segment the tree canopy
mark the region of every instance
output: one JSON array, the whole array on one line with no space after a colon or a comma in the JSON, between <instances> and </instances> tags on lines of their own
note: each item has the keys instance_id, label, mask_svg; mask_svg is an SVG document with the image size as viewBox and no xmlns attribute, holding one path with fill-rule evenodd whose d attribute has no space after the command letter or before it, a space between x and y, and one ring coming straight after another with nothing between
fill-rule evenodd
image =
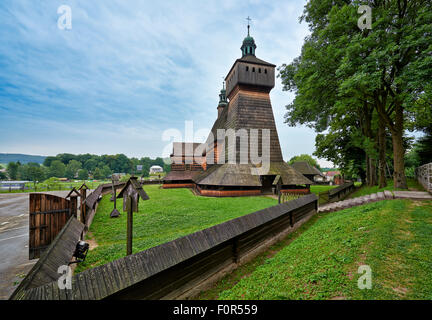
<instances>
[{"instance_id":1,"label":"tree canopy","mask_svg":"<svg viewBox=\"0 0 432 320\"><path fill-rule=\"evenodd\" d=\"M365 171L365 179L372 185L377 182L376 176L378 167L380 185L385 183L385 176L391 160L395 187L406 188L404 156L406 148L405 129L421 129L429 123L423 117L430 118L431 93L432 63L432 2L423 0L351 1L347 0L309 0L300 19L308 23L311 33L305 40L300 56L279 68L279 76L282 80L283 89L295 92L295 99L287 108L285 122L289 125L305 124L319 132L316 141L316 155L323 156L339 165L345 171L355 171L360 175ZM372 29L360 29L357 24L359 18L358 7L367 4L372 8ZM389 155L386 148L389 142L393 152Z\"/></svg>"}]
</instances>

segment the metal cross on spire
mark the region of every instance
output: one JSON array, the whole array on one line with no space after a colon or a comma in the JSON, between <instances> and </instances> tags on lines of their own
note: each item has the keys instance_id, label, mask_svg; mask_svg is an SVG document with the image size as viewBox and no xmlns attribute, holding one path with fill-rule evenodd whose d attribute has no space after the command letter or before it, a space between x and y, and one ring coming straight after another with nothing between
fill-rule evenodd
<instances>
[{"instance_id":1,"label":"metal cross on spire","mask_svg":"<svg viewBox=\"0 0 432 320\"><path fill-rule=\"evenodd\" d=\"M247 25L248 29L248 37L250 35L250 31L249 33L250 29L250 21L252 21L252 20L249 16L245 19L248 21L248 27Z\"/></svg>"}]
</instances>

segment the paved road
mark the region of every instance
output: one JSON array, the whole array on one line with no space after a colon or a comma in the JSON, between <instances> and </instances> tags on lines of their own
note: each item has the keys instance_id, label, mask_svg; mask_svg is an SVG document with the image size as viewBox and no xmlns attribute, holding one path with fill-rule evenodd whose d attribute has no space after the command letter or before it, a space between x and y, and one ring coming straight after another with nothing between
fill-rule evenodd
<instances>
[{"instance_id":1,"label":"paved road","mask_svg":"<svg viewBox=\"0 0 432 320\"><path fill-rule=\"evenodd\" d=\"M29 193L12 193L10 194L0 194L0 299L7 299L17 286L17 282L21 281L38 259L28 260L29 220ZM56 191L48 193L64 197L68 194L68 191Z\"/></svg>"}]
</instances>

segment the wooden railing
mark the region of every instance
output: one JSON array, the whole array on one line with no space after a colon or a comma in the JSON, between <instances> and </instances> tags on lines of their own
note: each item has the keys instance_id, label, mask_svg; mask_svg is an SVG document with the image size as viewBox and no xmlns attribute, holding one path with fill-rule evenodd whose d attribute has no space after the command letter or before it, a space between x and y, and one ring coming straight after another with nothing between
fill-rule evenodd
<instances>
[{"instance_id":1,"label":"wooden railing","mask_svg":"<svg viewBox=\"0 0 432 320\"><path fill-rule=\"evenodd\" d=\"M347 182L333 189L331 189L327 191L318 193L319 204L323 204L331 202L339 201L355 190L355 187L353 182Z\"/></svg>"}]
</instances>

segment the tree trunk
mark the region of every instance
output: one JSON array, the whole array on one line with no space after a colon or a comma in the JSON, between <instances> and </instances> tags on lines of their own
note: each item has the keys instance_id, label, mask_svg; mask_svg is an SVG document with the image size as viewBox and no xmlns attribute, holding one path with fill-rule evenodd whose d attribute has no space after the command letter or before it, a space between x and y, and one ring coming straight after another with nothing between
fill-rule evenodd
<instances>
[{"instance_id":1,"label":"tree trunk","mask_svg":"<svg viewBox=\"0 0 432 320\"><path fill-rule=\"evenodd\" d=\"M379 150L379 188L383 188L387 186L386 177L386 170L385 172L386 166L386 136L385 121L379 114L378 142Z\"/></svg>"},{"instance_id":2,"label":"tree trunk","mask_svg":"<svg viewBox=\"0 0 432 320\"><path fill-rule=\"evenodd\" d=\"M365 185L369 185L370 179L370 172L369 157L366 152L366 159L365 164L366 162L365 168L366 166L366 172Z\"/></svg>"},{"instance_id":3,"label":"tree trunk","mask_svg":"<svg viewBox=\"0 0 432 320\"><path fill-rule=\"evenodd\" d=\"M393 150L394 156L394 171L393 175L394 181L394 188L407 189L407 183L405 174L405 170L404 157L405 151L403 145L402 133L392 133Z\"/></svg>"},{"instance_id":4,"label":"tree trunk","mask_svg":"<svg viewBox=\"0 0 432 320\"><path fill-rule=\"evenodd\" d=\"M377 179L376 164L376 160L372 158L369 158L370 166L370 175L369 186L373 186L377 185Z\"/></svg>"},{"instance_id":5,"label":"tree trunk","mask_svg":"<svg viewBox=\"0 0 432 320\"><path fill-rule=\"evenodd\" d=\"M407 183L405 173L405 167L404 158L405 152L403 144L403 127L404 129L403 120L403 108L399 103L395 108L395 121L394 126L392 131L393 152L394 156L394 188L407 189Z\"/></svg>"}]
</instances>

